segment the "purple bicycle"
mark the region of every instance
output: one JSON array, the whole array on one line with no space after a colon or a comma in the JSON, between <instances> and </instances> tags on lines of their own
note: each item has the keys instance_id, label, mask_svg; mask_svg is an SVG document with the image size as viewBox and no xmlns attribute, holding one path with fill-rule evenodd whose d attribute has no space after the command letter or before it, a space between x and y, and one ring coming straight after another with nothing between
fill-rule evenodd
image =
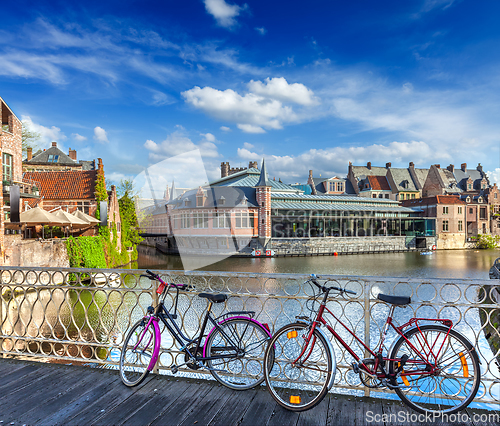
<instances>
[{"instance_id":1,"label":"purple bicycle","mask_svg":"<svg viewBox=\"0 0 500 426\"><path fill-rule=\"evenodd\" d=\"M176 322L179 291L187 290L193 287L183 284L166 283L158 275L146 269L147 275L140 275L160 283L156 291L160 296L158 305L148 307L146 315L132 326L126 337L122 348L119 367L121 378L124 384L130 387L140 385L158 362L161 345L161 332L159 322L163 323L165 328L179 345L183 363L169 367L174 375L181 367L185 366L194 371L204 367L222 384L234 390L246 390L261 384L264 380L263 358L271 335L267 324L262 324L253 318L256 313L249 311L228 312L216 318L211 309L213 303L222 303L229 297L224 294L199 293L199 297L208 299L208 306L198 336L192 339L185 336ZM176 290L173 314L164 307L165 298L171 288ZM205 334L208 322L213 326L206 336ZM172 358L176 359L179 355L172 354Z\"/></svg>"}]
</instances>

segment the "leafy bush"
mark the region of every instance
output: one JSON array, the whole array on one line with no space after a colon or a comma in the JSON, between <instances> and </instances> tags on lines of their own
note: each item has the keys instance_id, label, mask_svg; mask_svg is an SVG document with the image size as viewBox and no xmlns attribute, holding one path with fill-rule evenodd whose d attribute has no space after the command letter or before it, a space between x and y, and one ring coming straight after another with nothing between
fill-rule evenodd
<instances>
[{"instance_id":1,"label":"leafy bush","mask_svg":"<svg viewBox=\"0 0 500 426\"><path fill-rule=\"evenodd\" d=\"M500 236L496 235L478 234L478 236L473 238L476 242L476 248L483 249L491 249L498 248L500 243Z\"/></svg>"}]
</instances>

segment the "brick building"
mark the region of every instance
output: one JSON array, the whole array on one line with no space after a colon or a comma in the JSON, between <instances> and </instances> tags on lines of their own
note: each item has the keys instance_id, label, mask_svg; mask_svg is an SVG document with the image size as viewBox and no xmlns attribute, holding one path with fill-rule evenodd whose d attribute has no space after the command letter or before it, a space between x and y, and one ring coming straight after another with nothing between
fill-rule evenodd
<instances>
[{"instance_id":1,"label":"brick building","mask_svg":"<svg viewBox=\"0 0 500 426\"><path fill-rule=\"evenodd\" d=\"M424 196L429 196L451 194L458 195L467 205L465 212L466 234L469 241L479 234L489 234L492 230L491 225L497 225L497 222L491 218L491 207L490 200L495 203L494 195L498 190L490 190L491 186L486 174L480 164L474 169L468 169L466 163L462 163L460 168L455 168L454 165L449 165L446 169L442 169L439 164L431 166L426 180L424 184L423 192ZM497 227L492 229L498 231ZM491 191L491 196L487 196Z\"/></svg>"},{"instance_id":2,"label":"brick building","mask_svg":"<svg viewBox=\"0 0 500 426\"><path fill-rule=\"evenodd\" d=\"M429 197L424 197L419 199L402 201L402 204L407 207L416 207L421 210L422 217L427 217L436 218L437 249L446 249L465 248L466 238L466 202L460 199L459 195L437 195Z\"/></svg>"},{"instance_id":3,"label":"brick building","mask_svg":"<svg viewBox=\"0 0 500 426\"><path fill-rule=\"evenodd\" d=\"M70 148L67 155L57 147L57 142L52 142L50 148L37 151L33 156L32 148L27 148L27 157L23 162L23 171L59 171L82 170L95 170L95 160L89 161L84 160L77 161L77 151Z\"/></svg>"},{"instance_id":4,"label":"brick building","mask_svg":"<svg viewBox=\"0 0 500 426\"><path fill-rule=\"evenodd\" d=\"M410 162L408 168L393 168L391 163L386 163L385 167L372 166L371 162L368 162L366 166L354 166L350 162L349 165L347 179L351 184L355 194L358 195L371 198L387 198L398 201L417 199L422 196L422 190L428 171L427 169L418 169L414 167L414 163Z\"/></svg>"}]
</instances>

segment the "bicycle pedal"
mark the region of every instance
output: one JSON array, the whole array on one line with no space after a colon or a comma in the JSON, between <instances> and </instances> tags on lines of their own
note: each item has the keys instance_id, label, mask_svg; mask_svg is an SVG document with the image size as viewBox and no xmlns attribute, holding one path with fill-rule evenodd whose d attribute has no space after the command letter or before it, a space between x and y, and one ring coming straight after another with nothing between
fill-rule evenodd
<instances>
[{"instance_id":1,"label":"bicycle pedal","mask_svg":"<svg viewBox=\"0 0 500 426\"><path fill-rule=\"evenodd\" d=\"M171 366L171 370L172 374L176 374L178 371L178 366L174 364L174 365Z\"/></svg>"},{"instance_id":2,"label":"bicycle pedal","mask_svg":"<svg viewBox=\"0 0 500 426\"><path fill-rule=\"evenodd\" d=\"M352 366L353 371L357 374L359 374L359 372L360 372L358 363L354 362L351 364Z\"/></svg>"}]
</instances>

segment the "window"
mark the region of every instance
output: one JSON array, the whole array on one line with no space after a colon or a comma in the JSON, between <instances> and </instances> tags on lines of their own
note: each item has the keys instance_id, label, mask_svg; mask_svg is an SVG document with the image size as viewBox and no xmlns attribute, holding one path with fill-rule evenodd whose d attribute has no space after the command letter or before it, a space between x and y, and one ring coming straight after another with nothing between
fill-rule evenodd
<instances>
[{"instance_id":1,"label":"window","mask_svg":"<svg viewBox=\"0 0 500 426\"><path fill-rule=\"evenodd\" d=\"M458 214L462 214L462 208L460 205L458 208Z\"/></svg>"},{"instance_id":2,"label":"window","mask_svg":"<svg viewBox=\"0 0 500 426\"><path fill-rule=\"evenodd\" d=\"M5 153L4 152L2 156L3 172L3 181L7 181L11 182L12 180L13 173L12 168L13 164L12 155Z\"/></svg>"},{"instance_id":3,"label":"window","mask_svg":"<svg viewBox=\"0 0 500 426\"><path fill-rule=\"evenodd\" d=\"M444 220L443 223L443 232L448 232L449 228L449 224L448 220Z\"/></svg>"},{"instance_id":4,"label":"window","mask_svg":"<svg viewBox=\"0 0 500 426\"><path fill-rule=\"evenodd\" d=\"M254 212L250 212L246 211L248 212L236 212L235 215L235 224L236 228L253 228L254 222Z\"/></svg>"},{"instance_id":5,"label":"window","mask_svg":"<svg viewBox=\"0 0 500 426\"><path fill-rule=\"evenodd\" d=\"M458 222L458 231L463 231L463 222L464 221L460 220Z\"/></svg>"},{"instance_id":6,"label":"window","mask_svg":"<svg viewBox=\"0 0 500 426\"><path fill-rule=\"evenodd\" d=\"M77 204L77 210L81 211L86 214L89 214L90 207L89 202L85 201L79 201Z\"/></svg>"},{"instance_id":7,"label":"window","mask_svg":"<svg viewBox=\"0 0 500 426\"><path fill-rule=\"evenodd\" d=\"M230 228L230 214L228 213L214 213L213 218L213 222L212 227L215 228Z\"/></svg>"},{"instance_id":8,"label":"window","mask_svg":"<svg viewBox=\"0 0 500 426\"><path fill-rule=\"evenodd\" d=\"M181 228L189 228L190 226L190 217L189 213L183 213L181 216Z\"/></svg>"},{"instance_id":9,"label":"window","mask_svg":"<svg viewBox=\"0 0 500 426\"><path fill-rule=\"evenodd\" d=\"M480 210L480 216L479 214L480 218L481 219L486 219L486 209L485 207L481 207Z\"/></svg>"},{"instance_id":10,"label":"window","mask_svg":"<svg viewBox=\"0 0 500 426\"><path fill-rule=\"evenodd\" d=\"M385 198L388 199L389 199L389 194L385 194Z\"/></svg>"},{"instance_id":11,"label":"window","mask_svg":"<svg viewBox=\"0 0 500 426\"><path fill-rule=\"evenodd\" d=\"M411 194L411 198L414 199L416 198L416 194Z\"/></svg>"},{"instance_id":12,"label":"window","mask_svg":"<svg viewBox=\"0 0 500 426\"><path fill-rule=\"evenodd\" d=\"M497 195L499 194L495 193L494 194L494 198L497 199L498 198Z\"/></svg>"},{"instance_id":13,"label":"window","mask_svg":"<svg viewBox=\"0 0 500 426\"><path fill-rule=\"evenodd\" d=\"M329 182L329 192L335 192L335 183L333 182Z\"/></svg>"},{"instance_id":14,"label":"window","mask_svg":"<svg viewBox=\"0 0 500 426\"><path fill-rule=\"evenodd\" d=\"M405 199L404 195L402 192L400 195L400 199L403 200Z\"/></svg>"},{"instance_id":15,"label":"window","mask_svg":"<svg viewBox=\"0 0 500 426\"><path fill-rule=\"evenodd\" d=\"M51 163L57 163L58 161L59 155L55 155L51 154L48 157L48 162Z\"/></svg>"},{"instance_id":16,"label":"window","mask_svg":"<svg viewBox=\"0 0 500 426\"><path fill-rule=\"evenodd\" d=\"M337 191L341 192L345 191L343 189L343 184L342 182L338 182L337 185Z\"/></svg>"},{"instance_id":17,"label":"window","mask_svg":"<svg viewBox=\"0 0 500 426\"><path fill-rule=\"evenodd\" d=\"M204 212L206 213L194 213L193 216L193 228L208 228L208 213Z\"/></svg>"},{"instance_id":18,"label":"window","mask_svg":"<svg viewBox=\"0 0 500 426\"><path fill-rule=\"evenodd\" d=\"M472 183L468 183L467 186L468 190L472 190Z\"/></svg>"},{"instance_id":19,"label":"window","mask_svg":"<svg viewBox=\"0 0 500 426\"><path fill-rule=\"evenodd\" d=\"M372 196L372 198L377 198L377 194L373 193Z\"/></svg>"},{"instance_id":20,"label":"window","mask_svg":"<svg viewBox=\"0 0 500 426\"><path fill-rule=\"evenodd\" d=\"M469 214L473 214L474 213L473 208L469 208Z\"/></svg>"},{"instance_id":21,"label":"window","mask_svg":"<svg viewBox=\"0 0 500 426\"><path fill-rule=\"evenodd\" d=\"M443 206L443 214L448 214L449 212L449 207L447 206Z\"/></svg>"}]
</instances>

